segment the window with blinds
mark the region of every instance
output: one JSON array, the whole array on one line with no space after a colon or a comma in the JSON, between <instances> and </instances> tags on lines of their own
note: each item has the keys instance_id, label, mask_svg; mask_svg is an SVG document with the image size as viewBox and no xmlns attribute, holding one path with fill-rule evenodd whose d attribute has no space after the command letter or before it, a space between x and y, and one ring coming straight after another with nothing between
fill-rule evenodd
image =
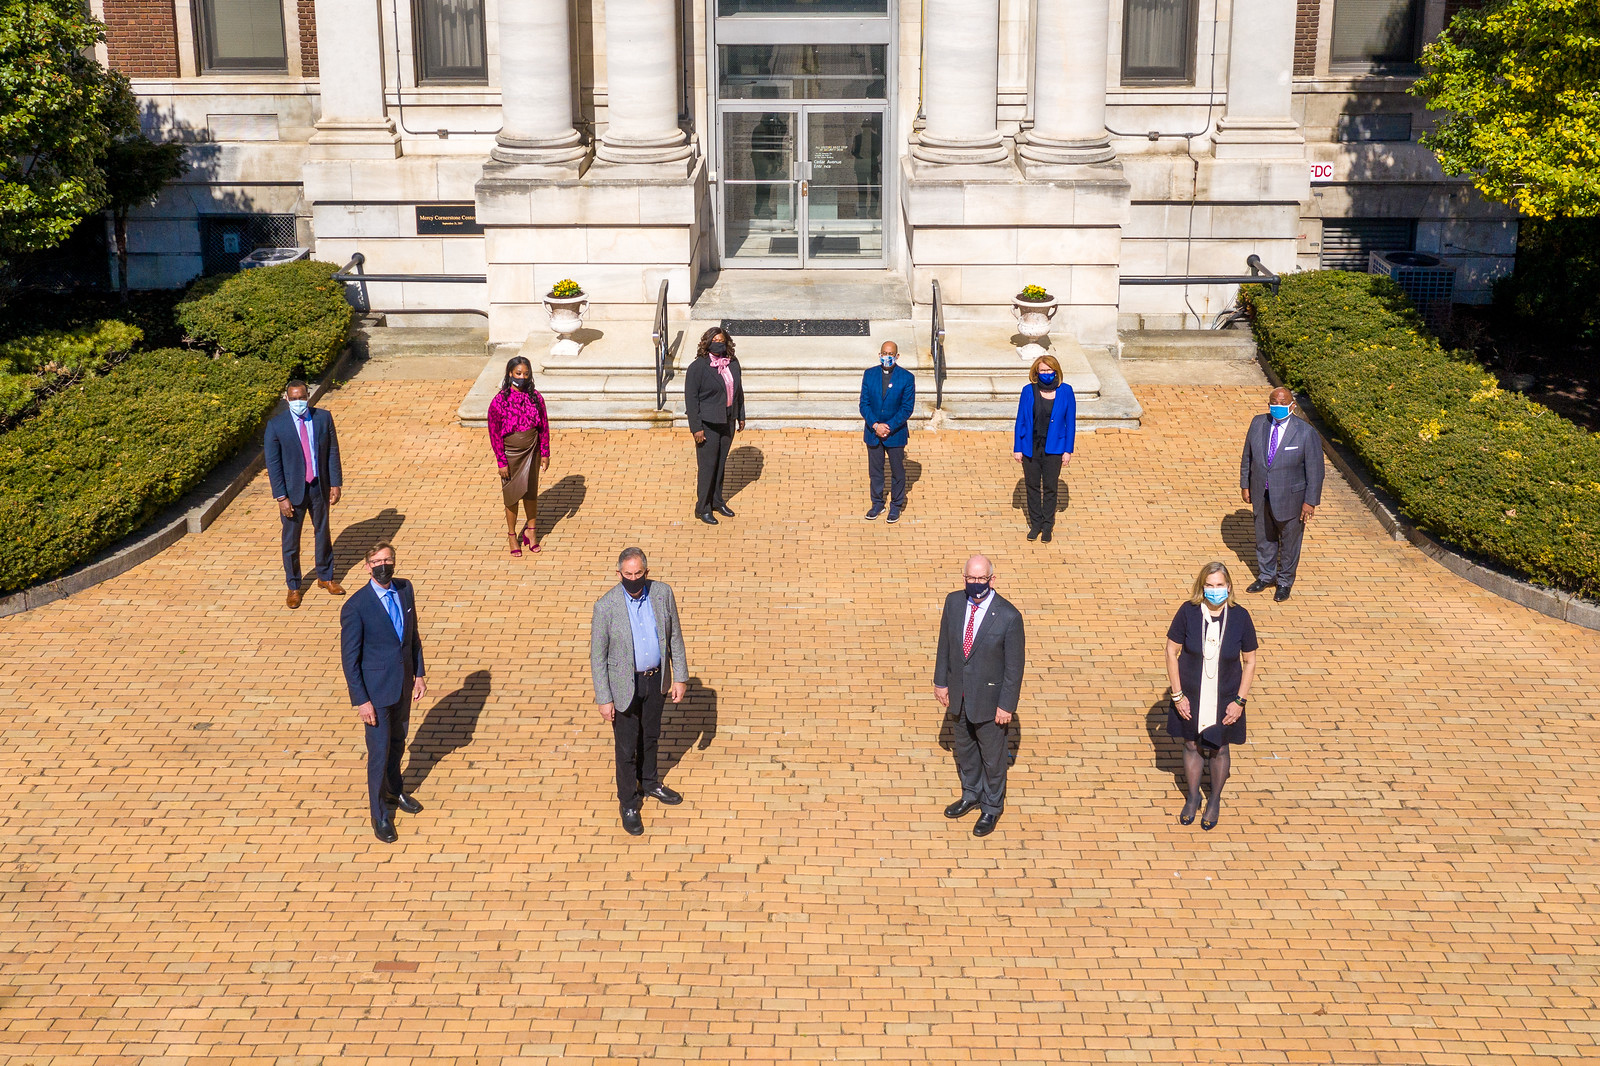
<instances>
[{"instance_id":1,"label":"window with blinds","mask_svg":"<svg viewBox=\"0 0 1600 1066\"><path fill-rule=\"evenodd\" d=\"M487 75L483 0L413 0L413 23L416 39L418 83L487 83Z\"/></svg>"},{"instance_id":2,"label":"window with blinds","mask_svg":"<svg viewBox=\"0 0 1600 1066\"><path fill-rule=\"evenodd\" d=\"M1323 222L1319 267L1323 269L1346 270L1364 272L1368 269L1369 252L1414 251L1417 223L1415 219L1330 219Z\"/></svg>"},{"instance_id":3,"label":"window with blinds","mask_svg":"<svg viewBox=\"0 0 1600 1066\"><path fill-rule=\"evenodd\" d=\"M199 29L199 50L202 71L206 73L237 70L283 72L287 71L287 54L281 0L194 0L193 13Z\"/></svg>"},{"instance_id":4,"label":"window with blinds","mask_svg":"<svg viewBox=\"0 0 1600 1066\"><path fill-rule=\"evenodd\" d=\"M1422 24L1425 11L1425 0L1335 0L1330 57L1332 67L1348 70L1378 70L1414 67L1424 43Z\"/></svg>"},{"instance_id":5,"label":"window with blinds","mask_svg":"<svg viewBox=\"0 0 1600 1066\"><path fill-rule=\"evenodd\" d=\"M1192 84L1194 77L1195 38L1197 7L1195 0L1125 0L1123 16L1122 64L1121 81L1125 84Z\"/></svg>"}]
</instances>

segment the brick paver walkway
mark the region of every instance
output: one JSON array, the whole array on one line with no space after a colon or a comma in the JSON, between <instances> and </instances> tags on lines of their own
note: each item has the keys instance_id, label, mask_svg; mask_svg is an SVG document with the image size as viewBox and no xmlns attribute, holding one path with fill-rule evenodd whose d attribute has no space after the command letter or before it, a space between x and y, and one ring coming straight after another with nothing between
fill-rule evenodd
<instances>
[{"instance_id":1,"label":"brick paver walkway","mask_svg":"<svg viewBox=\"0 0 1600 1066\"><path fill-rule=\"evenodd\" d=\"M690 520L692 460L683 434L560 431L548 477L546 551L518 561L506 556L487 440L450 421L466 383L355 383L333 396L349 484L335 519L342 573L380 533L397 540L401 572L417 581L432 693L413 717L412 782L427 811L399 819L400 844L376 843L366 822L361 738L337 666L337 603L313 590L298 613L283 609L275 517L262 478L211 530L89 593L0 623L0 1053L12 1061L401 1061L868 1060L1470 1064L1595 1061L1596 1045L1600 637L1499 601L1383 535L1343 483L1334 479L1309 537L1300 590L1287 605L1249 599L1264 642L1250 721L1217 831L1177 825L1176 760L1162 732L1163 630L1200 563L1219 556L1246 582L1250 532L1236 492L1237 440L1261 390L1141 387L1147 428L1082 438L1055 544L1026 543L1007 437L943 432L914 437L912 507L900 526L867 523L859 436L800 431L747 434L735 443L736 519L710 530ZM940 815L957 788L929 686L937 612L969 549L987 550L1028 623L1030 659L1008 809L995 837L978 841ZM624 836L611 795L610 737L591 705L587 653L589 611L624 544L640 543L682 602L694 688L670 718L665 760L683 807L646 806L646 837Z\"/></svg>"}]
</instances>

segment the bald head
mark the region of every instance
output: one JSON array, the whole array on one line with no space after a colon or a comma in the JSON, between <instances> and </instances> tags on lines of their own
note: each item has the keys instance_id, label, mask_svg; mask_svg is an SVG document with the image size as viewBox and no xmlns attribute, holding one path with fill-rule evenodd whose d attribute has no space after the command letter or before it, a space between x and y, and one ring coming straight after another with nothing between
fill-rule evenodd
<instances>
[{"instance_id":1,"label":"bald head","mask_svg":"<svg viewBox=\"0 0 1600 1066\"><path fill-rule=\"evenodd\" d=\"M1288 405L1294 402L1294 395L1292 391L1285 387L1279 387L1272 390L1269 397L1269 403L1273 404Z\"/></svg>"},{"instance_id":2,"label":"bald head","mask_svg":"<svg viewBox=\"0 0 1600 1066\"><path fill-rule=\"evenodd\" d=\"M880 347L880 356L887 356L898 357L898 346L894 341L885 340Z\"/></svg>"},{"instance_id":3,"label":"bald head","mask_svg":"<svg viewBox=\"0 0 1600 1066\"><path fill-rule=\"evenodd\" d=\"M992 563L985 555L979 554L970 555L965 567L964 576L970 580L985 580L993 577L994 571Z\"/></svg>"}]
</instances>

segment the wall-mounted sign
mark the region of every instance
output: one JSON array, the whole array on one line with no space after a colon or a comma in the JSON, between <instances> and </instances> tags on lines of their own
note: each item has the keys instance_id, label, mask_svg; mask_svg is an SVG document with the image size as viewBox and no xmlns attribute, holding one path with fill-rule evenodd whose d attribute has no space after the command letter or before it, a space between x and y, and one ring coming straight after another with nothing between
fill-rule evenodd
<instances>
[{"instance_id":1,"label":"wall-mounted sign","mask_svg":"<svg viewBox=\"0 0 1600 1066\"><path fill-rule=\"evenodd\" d=\"M1311 183L1325 183L1334 181L1334 164L1330 162L1313 162L1309 164L1310 179Z\"/></svg>"},{"instance_id":2,"label":"wall-mounted sign","mask_svg":"<svg viewBox=\"0 0 1600 1066\"><path fill-rule=\"evenodd\" d=\"M422 205L416 207L416 231L419 236L441 235L450 236L482 235L483 227L477 223L474 202L462 203Z\"/></svg>"}]
</instances>

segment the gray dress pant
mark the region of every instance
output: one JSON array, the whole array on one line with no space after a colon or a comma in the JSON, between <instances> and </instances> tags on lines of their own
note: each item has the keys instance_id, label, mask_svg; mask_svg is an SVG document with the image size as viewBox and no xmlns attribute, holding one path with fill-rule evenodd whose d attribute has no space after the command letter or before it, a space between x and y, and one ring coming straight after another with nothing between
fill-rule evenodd
<instances>
[{"instance_id":1,"label":"gray dress pant","mask_svg":"<svg viewBox=\"0 0 1600 1066\"><path fill-rule=\"evenodd\" d=\"M953 743L964 800L977 800L981 813L997 815L1003 811L1008 763L1008 727L999 725L992 720L980 723L972 723L963 712L952 716Z\"/></svg>"},{"instance_id":2,"label":"gray dress pant","mask_svg":"<svg viewBox=\"0 0 1600 1066\"><path fill-rule=\"evenodd\" d=\"M1294 518L1281 523L1273 516L1267 495L1264 491L1254 509L1256 552L1260 580L1284 588L1293 586L1300 557L1304 527L1297 508Z\"/></svg>"}]
</instances>

